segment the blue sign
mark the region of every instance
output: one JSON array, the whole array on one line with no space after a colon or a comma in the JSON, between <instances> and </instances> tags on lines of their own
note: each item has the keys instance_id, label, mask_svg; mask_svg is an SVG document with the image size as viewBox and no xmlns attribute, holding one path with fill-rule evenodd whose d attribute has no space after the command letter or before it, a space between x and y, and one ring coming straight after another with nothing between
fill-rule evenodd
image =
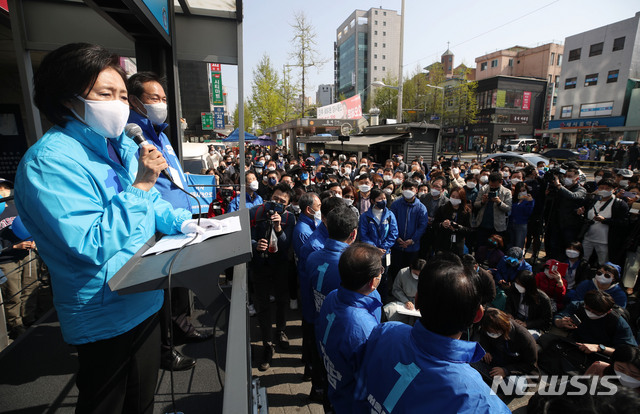
<instances>
[{"instance_id":1,"label":"blue sign","mask_svg":"<svg viewBox=\"0 0 640 414\"><path fill-rule=\"evenodd\" d=\"M186 190L198 199L201 209L204 214L208 213L209 205L212 203L216 196L216 177L212 175L185 174L188 187ZM199 210L199 206L194 199L190 197L192 214L198 214Z\"/></svg>"},{"instance_id":2,"label":"blue sign","mask_svg":"<svg viewBox=\"0 0 640 414\"><path fill-rule=\"evenodd\" d=\"M169 34L169 28L168 5L168 0L143 0L144 3L166 33Z\"/></svg>"},{"instance_id":3,"label":"blue sign","mask_svg":"<svg viewBox=\"0 0 640 414\"><path fill-rule=\"evenodd\" d=\"M214 129L223 129L225 128L224 115L224 108L222 107L214 107L214 113L213 111L214 121Z\"/></svg>"},{"instance_id":4,"label":"blue sign","mask_svg":"<svg viewBox=\"0 0 640 414\"><path fill-rule=\"evenodd\" d=\"M619 116L617 117L598 117L586 119L583 118L579 119L553 120L549 122L549 129L562 128L579 128L602 127L616 127L625 125L625 116Z\"/></svg>"}]
</instances>

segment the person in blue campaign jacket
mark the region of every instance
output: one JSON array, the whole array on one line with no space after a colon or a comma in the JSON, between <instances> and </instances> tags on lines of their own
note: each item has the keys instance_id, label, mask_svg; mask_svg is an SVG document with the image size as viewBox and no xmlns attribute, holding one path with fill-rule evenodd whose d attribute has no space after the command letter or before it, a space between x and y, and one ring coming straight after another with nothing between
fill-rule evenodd
<instances>
[{"instance_id":1,"label":"person in blue campaign jacket","mask_svg":"<svg viewBox=\"0 0 640 414\"><path fill-rule=\"evenodd\" d=\"M296 257L299 258L301 249L311 235L316 229L321 222L321 203L320 199L316 193L305 193L299 198L300 215L293 234L293 247Z\"/></svg>"},{"instance_id":2,"label":"person in blue campaign jacket","mask_svg":"<svg viewBox=\"0 0 640 414\"><path fill-rule=\"evenodd\" d=\"M499 262L496 269L492 271L496 284L505 291L515 279L516 275L522 270L532 271L532 268L530 264L524 260L522 248L516 247L511 247Z\"/></svg>"},{"instance_id":3,"label":"person in blue campaign jacket","mask_svg":"<svg viewBox=\"0 0 640 414\"><path fill-rule=\"evenodd\" d=\"M359 407L352 412L401 413L492 413L510 413L509 409L491 390L478 372L468 364L479 361L486 353L478 343L460 340L461 335L474 323L480 321L483 315L478 276L463 266L458 257L446 257L433 260L425 266L419 277L417 304L422 316L413 327L399 322L389 322L375 327L358 358L360 368L357 375L356 396Z\"/></svg>"},{"instance_id":4,"label":"person in blue campaign jacket","mask_svg":"<svg viewBox=\"0 0 640 414\"><path fill-rule=\"evenodd\" d=\"M326 241L323 248L311 254L308 258L306 264L306 273L309 277L310 286L312 290L315 309L314 320L316 320L325 297L332 291L338 288L340 284L340 274L338 270L338 265L341 254L349 245L354 242L357 236L358 217L352 210L345 206L341 206L332 210L328 215L326 220L329 236Z\"/></svg>"},{"instance_id":5,"label":"person in blue campaign jacket","mask_svg":"<svg viewBox=\"0 0 640 414\"><path fill-rule=\"evenodd\" d=\"M154 187L159 173L168 166L160 152L150 145L140 149L140 161L136 161L137 145L123 133L129 115L125 73L119 65L119 57L100 46L81 43L62 46L45 56L34 78L34 100L39 109L55 125L29 149L20 162L16 176L16 206L23 223L33 238L50 271L55 304L64 340L77 347L79 364L77 382L79 391L77 412L111 412L115 410L138 412L151 412L160 361L158 320L155 316L163 301L162 290L123 295L111 290L107 283L156 231L168 234L201 231L189 211L172 208ZM213 226L213 220L203 219L200 225ZM127 387L127 383L135 380L138 387Z\"/></svg>"},{"instance_id":6,"label":"person in blue campaign jacket","mask_svg":"<svg viewBox=\"0 0 640 414\"><path fill-rule=\"evenodd\" d=\"M380 263L380 250L366 243L355 243L346 249L340 257L339 268L341 283L337 290L330 292L324 301L315 325L317 344L327 373L328 385L328 397L336 413L354 413L355 392L357 365L357 356L364 345L370 333L380 322L382 304L377 290L382 274Z\"/></svg>"},{"instance_id":7,"label":"person in blue campaign jacket","mask_svg":"<svg viewBox=\"0 0 640 414\"><path fill-rule=\"evenodd\" d=\"M383 301L386 299L387 285L387 267L385 258L387 257L398 236L398 228L395 215L386 206L387 199L385 194L378 188L371 189L370 199L372 200L372 207L360 216L359 223L359 239L363 242L370 244L379 248L383 255L383 265L385 270L379 288Z\"/></svg>"},{"instance_id":8,"label":"person in blue campaign jacket","mask_svg":"<svg viewBox=\"0 0 640 414\"><path fill-rule=\"evenodd\" d=\"M412 179L406 179L402 186L402 197L397 200L391 205L390 210L396 217L398 228L398 236L395 244L391 250L391 267L389 271L392 280L395 276L400 269L409 266L413 260L418 255L420 248L420 240L428 225L428 215L427 208L416 197L418 186L418 182Z\"/></svg>"},{"instance_id":9,"label":"person in blue campaign jacket","mask_svg":"<svg viewBox=\"0 0 640 414\"><path fill-rule=\"evenodd\" d=\"M264 201L260 195L258 195L257 191L259 187L259 183L255 173L252 171L248 171L245 173L246 183L246 199L245 206L248 210L255 206L260 205L264 203ZM240 202L239 197L235 197L229 204L229 212L238 211Z\"/></svg>"},{"instance_id":10,"label":"person in blue campaign jacket","mask_svg":"<svg viewBox=\"0 0 640 414\"><path fill-rule=\"evenodd\" d=\"M567 301L583 301L586 293L592 290L599 290L608 293L614 300L617 305L626 309L627 301L627 296L623 288L619 284L621 267L611 262L607 262L598 269L593 279L583 280L574 290L567 292Z\"/></svg>"},{"instance_id":11,"label":"person in blue campaign jacket","mask_svg":"<svg viewBox=\"0 0 640 414\"><path fill-rule=\"evenodd\" d=\"M188 190L186 178L179 160L167 137L163 131L169 126L165 122L167 114L166 96L162 78L152 72L138 72L130 77L127 82L127 88L129 95L130 113L128 122L137 124L142 130L143 137L161 153L169 165L167 171L170 175L173 182L167 177L161 174L158 178L154 187L159 191L163 199L169 202L175 208L182 208L191 211L191 198L180 189ZM196 329L191 322L189 315L191 307L191 302L188 289L183 287L173 287L171 293L172 303L169 307L168 299L169 295L165 293L165 300L159 315L160 319L162 348L161 365L162 369L178 371L192 368L196 362L193 358L183 355L176 349L171 350L171 326L172 320L178 320L183 322L176 325L175 335L179 334L188 342L195 342L208 339L213 335Z\"/></svg>"}]
</instances>

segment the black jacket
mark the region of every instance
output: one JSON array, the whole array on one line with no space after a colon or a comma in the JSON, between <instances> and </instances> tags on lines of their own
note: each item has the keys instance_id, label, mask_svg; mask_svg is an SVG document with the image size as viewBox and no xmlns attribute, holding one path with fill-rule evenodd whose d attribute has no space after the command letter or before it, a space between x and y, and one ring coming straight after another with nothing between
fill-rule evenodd
<instances>
[{"instance_id":1,"label":"black jacket","mask_svg":"<svg viewBox=\"0 0 640 414\"><path fill-rule=\"evenodd\" d=\"M471 211L463 211L461 207L457 212L451 204L448 202L438 209L435 215L433 226L435 230L435 239L434 246L437 251L452 251L460 256L463 254L465 237L471 232ZM446 219L456 223L459 226L452 230L442 227L442 224ZM452 237L455 233L456 241L452 243Z\"/></svg>"},{"instance_id":2,"label":"black jacket","mask_svg":"<svg viewBox=\"0 0 640 414\"><path fill-rule=\"evenodd\" d=\"M550 298L542 291L538 289L539 300L537 304L533 303L526 303L529 305L527 321L525 321L527 329L533 329L546 331L551 327L552 319L552 308ZM518 311L520 300L520 294L516 289L514 284L506 291L507 297L505 307L505 312L517 318Z\"/></svg>"},{"instance_id":3,"label":"black jacket","mask_svg":"<svg viewBox=\"0 0 640 414\"><path fill-rule=\"evenodd\" d=\"M533 375L538 374L537 361L537 348L535 340L531 334L523 327L511 320L511 328L508 341L502 337L495 339L490 338L484 332L480 332L478 341L485 351L491 354L494 361L501 361L502 365L492 363L491 366L498 366L504 368L507 376L512 375Z\"/></svg>"},{"instance_id":4,"label":"black jacket","mask_svg":"<svg viewBox=\"0 0 640 414\"><path fill-rule=\"evenodd\" d=\"M585 188L578 183L569 188L562 186L552 191L548 196L553 198L551 210L550 225L554 225L560 228L571 228L577 230L581 228L583 221L580 216L575 211L584 205L587 192Z\"/></svg>"}]
</instances>

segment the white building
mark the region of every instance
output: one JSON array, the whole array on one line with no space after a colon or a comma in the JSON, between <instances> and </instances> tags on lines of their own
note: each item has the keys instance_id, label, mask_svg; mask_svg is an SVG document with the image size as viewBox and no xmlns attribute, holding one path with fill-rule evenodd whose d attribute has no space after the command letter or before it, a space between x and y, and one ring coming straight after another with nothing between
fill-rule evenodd
<instances>
[{"instance_id":1,"label":"white building","mask_svg":"<svg viewBox=\"0 0 640 414\"><path fill-rule=\"evenodd\" d=\"M638 115L629 108L637 108L640 101L640 11L634 17L565 38L565 59L562 70L557 99L555 120L551 121L547 132L552 134L553 139L558 139L560 145L567 143L573 147L584 143L607 142L611 140L637 139L640 124Z\"/></svg>"}]
</instances>

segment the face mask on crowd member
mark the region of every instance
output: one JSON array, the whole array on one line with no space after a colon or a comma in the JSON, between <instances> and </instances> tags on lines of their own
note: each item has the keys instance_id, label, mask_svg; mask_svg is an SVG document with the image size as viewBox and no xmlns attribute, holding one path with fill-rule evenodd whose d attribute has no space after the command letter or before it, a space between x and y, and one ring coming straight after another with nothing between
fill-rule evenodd
<instances>
[{"instance_id":1,"label":"face mask on crowd member","mask_svg":"<svg viewBox=\"0 0 640 414\"><path fill-rule=\"evenodd\" d=\"M567 171L564 178L563 177L563 182L562 182L565 187L572 187L577 181L578 176L575 172L571 171Z\"/></svg>"},{"instance_id":2,"label":"face mask on crowd member","mask_svg":"<svg viewBox=\"0 0 640 414\"><path fill-rule=\"evenodd\" d=\"M108 138L115 138L121 135L127 123L129 115L129 106L120 99L106 100L96 100L86 99L78 95L76 99L84 105L83 117L72 107L70 108L76 118L88 126L99 135Z\"/></svg>"},{"instance_id":3,"label":"face mask on crowd member","mask_svg":"<svg viewBox=\"0 0 640 414\"><path fill-rule=\"evenodd\" d=\"M488 183L489 179L488 175L483 175L479 177L480 184L484 185Z\"/></svg>"}]
</instances>

